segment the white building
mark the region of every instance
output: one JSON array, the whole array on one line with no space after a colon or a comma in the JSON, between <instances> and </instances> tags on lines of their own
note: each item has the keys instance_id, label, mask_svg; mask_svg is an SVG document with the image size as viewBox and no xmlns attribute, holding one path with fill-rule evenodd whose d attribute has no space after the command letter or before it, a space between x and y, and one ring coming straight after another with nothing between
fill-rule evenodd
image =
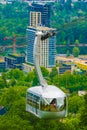
<instances>
[{"instance_id":1,"label":"white building","mask_svg":"<svg viewBox=\"0 0 87 130\"><path fill-rule=\"evenodd\" d=\"M22 66L23 71L26 73L33 71L34 67L35 66L32 66L26 63L23 63Z\"/></svg>"},{"instance_id":2,"label":"white building","mask_svg":"<svg viewBox=\"0 0 87 130\"><path fill-rule=\"evenodd\" d=\"M30 11L30 26L35 27L36 27L41 24L41 12L38 12Z\"/></svg>"},{"instance_id":3,"label":"white building","mask_svg":"<svg viewBox=\"0 0 87 130\"><path fill-rule=\"evenodd\" d=\"M45 40L41 41L39 48L40 48L39 51L40 55L39 60L39 65L42 66L47 67L47 68L55 66L55 60L56 46L55 47L56 41L55 36L52 37ZM51 31L56 30L51 28L39 26L35 28L30 26L29 27L27 30L27 44L28 42L27 51L27 62L33 65L34 65L33 56L34 47L35 33L38 31Z\"/></svg>"}]
</instances>

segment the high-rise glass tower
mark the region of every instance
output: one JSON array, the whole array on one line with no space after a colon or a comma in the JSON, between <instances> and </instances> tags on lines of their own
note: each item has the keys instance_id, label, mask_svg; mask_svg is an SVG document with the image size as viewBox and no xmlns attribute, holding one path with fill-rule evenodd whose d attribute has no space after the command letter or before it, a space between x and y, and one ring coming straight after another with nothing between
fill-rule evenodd
<instances>
[{"instance_id":1,"label":"high-rise glass tower","mask_svg":"<svg viewBox=\"0 0 87 130\"><path fill-rule=\"evenodd\" d=\"M51 6L52 5L43 3L39 4L37 3L34 3L30 4L28 9L29 11L29 26L31 23L31 13L35 13L36 11L36 15L38 11L38 17L39 19L41 15L41 22L40 20L37 26L40 25L48 27L50 27L51 17L50 19L51 13ZM39 15L39 13L40 13L40 14Z\"/></svg>"},{"instance_id":2,"label":"high-rise glass tower","mask_svg":"<svg viewBox=\"0 0 87 130\"><path fill-rule=\"evenodd\" d=\"M33 53L34 45L35 35L36 31L41 31L45 30L46 31L50 31L54 29L50 28L50 20L51 6L47 4L36 4L32 3L34 4L29 5L29 25L31 25L27 28L26 33L27 31L27 59L28 63L32 64L32 65L34 64L33 57ZM55 54L56 50L55 48L56 40L55 36L52 37L45 40L41 41L40 47L40 51L39 54L40 52L39 62L40 66L49 67L53 67L55 64Z\"/></svg>"},{"instance_id":3,"label":"high-rise glass tower","mask_svg":"<svg viewBox=\"0 0 87 130\"><path fill-rule=\"evenodd\" d=\"M40 53L39 62L40 66L49 67L53 67L55 64L55 51L56 53L55 48L55 44L53 43L57 42L55 40L55 36L52 37L45 40L41 41L39 53ZM36 31L45 31L43 30L47 31L51 31L54 29L51 28L39 26L35 27L37 28L31 27L30 26L27 30L27 40L28 44L27 49L27 61L31 64L33 65L34 64L33 57L33 53L34 45L35 35Z\"/></svg>"},{"instance_id":4,"label":"high-rise glass tower","mask_svg":"<svg viewBox=\"0 0 87 130\"><path fill-rule=\"evenodd\" d=\"M41 25L41 12L38 12L30 11L30 26L37 27L35 26Z\"/></svg>"}]
</instances>

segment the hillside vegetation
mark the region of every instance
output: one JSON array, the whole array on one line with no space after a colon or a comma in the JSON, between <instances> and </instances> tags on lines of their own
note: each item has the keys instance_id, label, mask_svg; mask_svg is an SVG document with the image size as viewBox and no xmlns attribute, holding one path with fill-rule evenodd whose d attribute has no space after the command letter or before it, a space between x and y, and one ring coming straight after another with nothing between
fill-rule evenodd
<instances>
[{"instance_id":1,"label":"hillside vegetation","mask_svg":"<svg viewBox=\"0 0 87 130\"><path fill-rule=\"evenodd\" d=\"M17 42L18 46L20 44L26 44L26 38L24 39L21 37L26 36L26 29L28 25L28 11L27 6L29 6L25 3L21 4L17 2L16 3L3 5L1 3L0 6L0 45L11 45L13 44L13 40L16 35Z\"/></svg>"},{"instance_id":2,"label":"hillside vegetation","mask_svg":"<svg viewBox=\"0 0 87 130\"><path fill-rule=\"evenodd\" d=\"M58 3L54 3L54 5L52 5L51 14L51 26L57 29L59 33L57 35L57 39L56 43L57 45L61 44L64 45L68 45L73 44L77 46L80 44L87 44L87 6L87 2L79 2L71 3L71 0L68 1L62 5ZM26 29L29 24L28 5L27 3L20 3L16 2L12 4L2 5L1 3L0 8L0 45L10 45L13 43L13 39L16 34L17 40L17 44L26 44L26 39L23 39L22 36L26 36ZM65 46L67 47L62 47L62 48L58 46L57 48L57 52L60 53L66 53L68 49L69 50L71 54L72 52L73 47ZM87 47L79 47L80 51L81 54L85 54L87 53L86 48L87 50ZM7 36L7 40L5 39Z\"/></svg>"},{"instance_id":3,"label":"hillside vegetation","mask_svg":"<svg viewBox=\"0 0 87 130\"><path fill-rule=\"evenodd\" d=\"M26 111L26 91L29 87L34 86L38 84L38 81L35 70L27 74L25 74L21 71L17 69L14 69L4 73L2 75L0 78L0 105L3 105L5 108L7 112L4 115L0 116L0 130L40 130L65 130L86 130L87 128L87 95L79 97L77 93L79 89L80 90L87 90L87 81L86 74L82 75L74 74L73 75L68 72L62 75L60 75L58 76L56 69L57 68L53 68L51 72L49 73L46 68L42 68L43 75L46 77L48 83L51 84L58 86L66 92L68 97L68 114L67 118L61 119L40 119L31 114L27 112Z\"/></svg>"},{"instance_id":4,"label":"hillside vegetation","mask_svg":"<svg viewBox=\"0 0 87 130\"><path fill-rule=\"evenodd\" d=\"M57 4L59 3L54 4L53 10L52 21L52 26L58 29L59 30L60 30L59 34L57 36L57 40L58 40L57 44L72 44L76 43L74 44L83 43L87 43L87 35L86 37L87 31L87 21L86 23L87 19L87 3L83 2L76 2L72 4L68 2L63 5Z\"/></svg>"}]
</instances>

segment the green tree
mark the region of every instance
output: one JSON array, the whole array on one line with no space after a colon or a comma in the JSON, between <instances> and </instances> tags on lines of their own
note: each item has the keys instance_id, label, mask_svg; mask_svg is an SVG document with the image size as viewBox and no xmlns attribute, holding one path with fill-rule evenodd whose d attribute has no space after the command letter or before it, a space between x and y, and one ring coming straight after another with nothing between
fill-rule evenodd
<instances>
[{"instance_id":1,"label":"green tree","mask_svg":"<svg viewBox=\"0 0 87 130\"><path fill-rule=\"evenodd\" d=\"M76 39L75 42L76 46L77 45L79 44L79 40Z\"/></svg>"},{"instance_id":2,"label":"green tree","mask_svg":"<svg viewBox=\"0 0 87 130\"><path fill-rule=\"evenodd\" d=\"M67 50L66 55L67 57L71 55L70 54L69 50Z\"/></svg>"},{"instance_id":3,"label":"green tree","mask_svg":"<svg viewBox=\"0 0 87 130\"><path fill-rule=\"evenodd\" d=\"M28 76L25 76L25 81L28 82L32 82L34 78L34 72L32 72L34 71L30 72L26 75Z\"/></svg>"},{"instance_id":4,"label":"green tree","mask_svg":"<svg viewBox=\"0 0 87 130\"><path fill-rule=\"evenodd\" d=\"M6 88L8 85L7 86L7 82L6 78L7 80L6 73L2 73L2 78L4 82Z\"/></svg>"},{"instance_id":5,"label":"green tree","mask_svg":"<svg viewBox=\"0 0 87 130\"><path fill-rule=\"evenodd\" d=\"M81 107L83 107L84 101L83 97L79 97L78 95L74 95L70 97L68 103L69 101L68 105L69 103L69 112L73 114L74 112L76 114Z\"/></svg>"},{"instance_id":6,"label":"green tree","mask_svg":"<svg viewBox=\"0 0 87 130\"><path fill-rule=\"evenodd\" d=\"M56 67L53 67L50 73L50 78L52 82L53 80L53 78L57 75L58 77L58 71Z\"/></svg>"},{"instance_id":7,"label":"green tree","mask_svg":"<svg viewBox=\"0 0 87 130\"><path fill-rule=\"evenodd\" d=\"M8 78L13 78L13 76L16 80L19 79L24 76L23 72L21 70L17 69L11 69L8 73Z\"/></svg>"},{"instance_id":8,"label":"green tree","mask_svg":"<svg viewBox=\"0 0 87 130\"><path fill-rule=\"evenodd\" d=\"M72 55L73 53L74 57L78 57L78 56L80 53L80 51L78 47L74 47L72 51Z\"/></svg>"},{"instance_id":9,"label":"green tree","mask_svg":"<svg viewBox=\"0 0 87 130\"><path fill-rule=\"evenodd\" d=\"M59 87L59 76L57 74L55 77L54 75L52 82L54 85Z\"/></svg>"},{"instance_id":10,"label":"green tree","mask_svg":"<svg viewBox=\"0 0 87 130\"><path fill-rule=\"evenodd\" d=\"M34 72L34 76L32 84L32 86L38 86L40 84L39 81L37 73L35 69L32 71Z\"/></svg>"},{"instance_id":11,"label":"green tree","mask_svg":"<svg viewBox=\"0 0 87 130\"><path fill-rule=\"evenodd\" d=\"M67 128L66 130L68 129L69 130L69 129L72 130L78 130L76 129L81 130L79 127L79 121L80 123L79 118L75 117L77 116L71 116L73 117L68 117L70 118L66 119L66 123L64 124L68 127Z\"/></svg>"},{"instance_id":12,"label":"green tree","mask_svg":"<svg viewBox=\"0 0 87 130\"><path fill-rule=\"evenodd\" d=\"M49 72L45 67L41 67L41 70L44 77L48 77L49 76Z\"/></svg>"},{"instance_id":13,"label":"green tree","mask_svg":"<svg viewBox=\"0 0 87 130\"><path fill-rule=\"evenodd\" d=\"M84 99L85 101L83 106L81 110L80 123L81 127L85 129L86 130L87 126L87 93L84 97Z\"/></svg>"},{"instance_id":14,"label":"green tree","mask_svg":"<svg viewBox=\"0 0 87 130\"><path fill-rule=\"evenodd\" d=\"M0 89L1 89L7 86L4 85L6 85L3 79L0 77Z\"/></svg>"},{"instance_id":15,"label":"green tree","mask_svg":"<svg viewBox=\"0 0 87 130\"><path fill-rule=\"evenodd\" d=\"M14 77L12 77L12 78L9 82L10 87L11 86L15 86L16 85L16 81Z\"/></svg>"}]
</instances>

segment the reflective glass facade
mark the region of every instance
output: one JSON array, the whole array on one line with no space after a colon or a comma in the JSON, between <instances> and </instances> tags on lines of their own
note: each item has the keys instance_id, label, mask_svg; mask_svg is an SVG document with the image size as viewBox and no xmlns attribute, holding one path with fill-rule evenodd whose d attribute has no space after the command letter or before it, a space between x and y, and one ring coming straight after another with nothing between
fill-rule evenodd
<instances>
[{"instance_id":1,"label":"reflective glass facade","mask_svg":"<svg viewBox=\"0 0 87 130\"><path fill-rule=\"evenodd\" d=\"M55 64L55 54L56 50L55 45L56 44L55 40L55 36L51 37L51 38L41 41L40 48L40 56L39 60L40 66L49 67L53 67ZM35 38L35 33L37 30L38 29L28 28L27 31L27 45L28 43L27 48L27 59L28 63L32 64L33 65L34 64L33 57L34 42Z\"/></svg>"},{"instance_id":2,"label":"reflective glass facade","mask_svg":"<svg viewBox=\"0 0 87 130\"><path fill-rule=\"evenodd\" d=\"M36 31L34 29L28 28L27 31L27 61L31 64L33 64L33 51L34 47L35 33Z\"/></svg>"},{"instance_id":3,"label":"reflective glass facade","mask_svg":"<svg viewBox=\"0 0 87 130\"><path fill-rule=\"evenodd\" d=\"M41 25L44 26L50 27L50 16L51 10L51 6L47 4L42 4L44 3L40 4L33 3L30 5L29 6L28 10L29 8L29 26L31 22L30 20L32 19L30 18L31 12L40 12L41 14Z\"/></svg>"},{"instance_id":4,"label":"reflective glass facade","mask_svg":"<svg viewBox=\"0 0 87 130\"><path fill-rule=\"evenodd\" d=\"M35 26L41 25L41 12L38 12L30 11L30 26L37 27Z\"/></svg>"},{"instance_id":5,"label":"reflective glass facade","mask_svg":"<svg viewBox=\"0 0 87 130\"><path fill-rule=\"evenodd\" d=\"M55 60L56 48L56 36L54 36L50 38L49 41L49 67L53 67L55 64Z\"/></svg>"},{"instance_id":6,"label":"reflective glass facade","mask_svg":"<svg viewBox=\"0 0 87 130\"><path fill-rule=\"evenodd\" d=\"M27 30L27 62L31 64L34 64L33 59L33 53L34 43L35 37L35 33L37 30L38 25L42 27L50 27L50 17L51 9L51 5L43 3L39 4L35 3L31 3L33 4L29 5L29 25L30 25ZM54 35L52 38L47 39L43 41L41 41L40 48L40 56L39 60L40 66L49 67L53 67L55 64L55 56L56 48L55 49L56 40L55 42L56 38Z\"/></svg>"}]
</instances>

